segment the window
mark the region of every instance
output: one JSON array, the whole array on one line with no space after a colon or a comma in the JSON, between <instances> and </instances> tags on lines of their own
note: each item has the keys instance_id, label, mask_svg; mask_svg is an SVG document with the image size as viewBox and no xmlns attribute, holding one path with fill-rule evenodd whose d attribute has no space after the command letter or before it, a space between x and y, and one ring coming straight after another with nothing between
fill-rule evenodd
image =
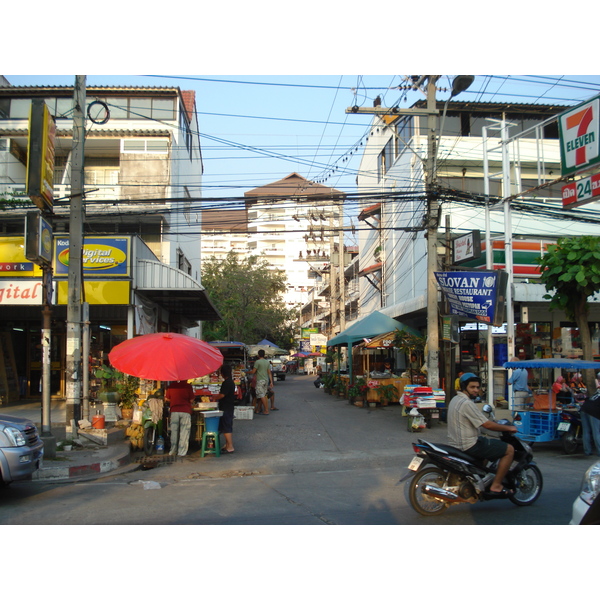
<instances>
[{"instance_id":1,"label":"window","mask_svg":"<svg viewBox=\"0 0 600 600\"><path fill-rule=\"evenodd\" d=\"M191 265L181 250L177 250L177 268L182 271L191 276Z\"/></svg>"},{"instance_id":2,"label":"window","mask_svg":"<svg viewBox=\"0 0 600 600\"><path fill-rule=\"evenodd\" d=\"M162 121L172 121L175 117L175 98L133 97L110 97L102 98L95 96L88 96L86 100L88 105L93 102L99 100L104 102L108 105L110 112L110 119L150 119Z\"/></svg>"},{"instance_id":3,"label":"window","mask_svg":"<svg viewBox=\"0 0 600 600\"><path fill-rule=\"evenodd\" d=\"M145 153L168 154L169 145L167 139L144 139L137 138L133 139L125 139L121 140L121 153Z\"/></svg>"}]
</instances>

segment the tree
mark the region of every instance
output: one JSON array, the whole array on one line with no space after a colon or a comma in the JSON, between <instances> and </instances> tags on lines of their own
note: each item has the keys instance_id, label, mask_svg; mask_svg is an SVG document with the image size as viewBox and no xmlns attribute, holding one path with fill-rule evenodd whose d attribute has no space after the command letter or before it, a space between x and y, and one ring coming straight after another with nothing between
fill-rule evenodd
<instances>
[{"instance_id":1,"label":"tree","mask_svg":"<svg viewBox=\"0 0 600 600\"><path fill-rule=\"evenodd\" d=\"M543 297L550 300L550 310L563 310L568 318L574 320L580 332L584 360L593 360L591 336L588 320L588 298L600 290L600 237L584 236L574 238L560 238L555 245L549 245L546 254L538 259L541 273L541 281L545 286L547 291L554 294L547 294ZM588 390L595 390L593 371L587 369L584 373L584 381Z\"/></svg>"},{"instance_id":2,"label":"tree","mask_svg":"<svg viewBox=\"0 0 600 600\"><path fill-rule=\"evenodd\" d=\"M211 257L204 261L202 267L202 283L222 317L221 322L206 322L203 326L204 338L210 341L219 339L232 340L253 344L266 337L287 350L292 346L297 319L297 312L286 307L281 297L287 286L285 273L280 270L272 270L267 260L261 256L241 256L232 251L222 260Z\"/></svg>"}]
</instances>

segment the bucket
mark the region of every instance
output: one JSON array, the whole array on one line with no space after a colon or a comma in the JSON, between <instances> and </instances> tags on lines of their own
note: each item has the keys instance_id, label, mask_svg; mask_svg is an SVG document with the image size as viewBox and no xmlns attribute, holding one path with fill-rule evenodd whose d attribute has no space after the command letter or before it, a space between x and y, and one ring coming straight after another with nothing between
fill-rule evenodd
<instances>
[{"instance_id":1,"label":"bucket","mask_svg":"<svg viewBox=\"0 0 600 600\"><path fill-rule=\"evenodd\" d=\"M105 427L105 419L104 415L96 415L92 417L92 428L97 429L104 429Z\"/></svg>"},{"instance_id":2,"label":"bucket","mask_svg":"<svg viewBox=\"0 0 600 600\"><path fill-rule=\"evenodd\" d=\"M203 413L205 428L205 432L218 433L219 422L220 418L224 413L221 411L207 411Z\"/></svg>"}]
</instances>

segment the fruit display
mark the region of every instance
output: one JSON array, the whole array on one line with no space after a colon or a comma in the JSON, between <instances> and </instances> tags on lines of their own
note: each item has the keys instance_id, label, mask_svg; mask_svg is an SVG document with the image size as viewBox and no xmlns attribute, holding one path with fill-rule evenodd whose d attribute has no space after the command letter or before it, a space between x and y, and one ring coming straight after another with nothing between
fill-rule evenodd
<instances>
[{"instance_id":1,"label":"fruit display","mask_svg":"<svg viewBox=\"0 0 600 600\"><path fill-rule=\"evenodd\" d=\"M126 437L129 437L131 445L134 450L143 448L143 441L144 429L141 424L132 423L126 430L125 433Z\"/></svg>"}]
</instances>

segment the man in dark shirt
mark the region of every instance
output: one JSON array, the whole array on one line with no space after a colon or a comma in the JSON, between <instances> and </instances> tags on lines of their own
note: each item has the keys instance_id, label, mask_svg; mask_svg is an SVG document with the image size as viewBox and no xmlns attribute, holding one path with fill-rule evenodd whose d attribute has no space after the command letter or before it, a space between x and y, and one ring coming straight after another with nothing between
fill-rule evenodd
<instances>
[{"instance_id":1,"label":"man in dark shirt","mask_svg":"<svg viewBox=\"0 0 600 600\"><path fill-rule=\"evenodd\" d=\"M220 419L219 426L219 432L223 434L225 441L225 446L221 448L221 452L226 453L234 453L234 448L232 438L232 433L235 398L235 385L232 378L232 370L230 365L223 364L221 368L221 374L224 379L220 389L220 393L215 395L214 399L218 401L219 405L219 410L223 411L223 415Z\"/></svg>"}]
</instances>

